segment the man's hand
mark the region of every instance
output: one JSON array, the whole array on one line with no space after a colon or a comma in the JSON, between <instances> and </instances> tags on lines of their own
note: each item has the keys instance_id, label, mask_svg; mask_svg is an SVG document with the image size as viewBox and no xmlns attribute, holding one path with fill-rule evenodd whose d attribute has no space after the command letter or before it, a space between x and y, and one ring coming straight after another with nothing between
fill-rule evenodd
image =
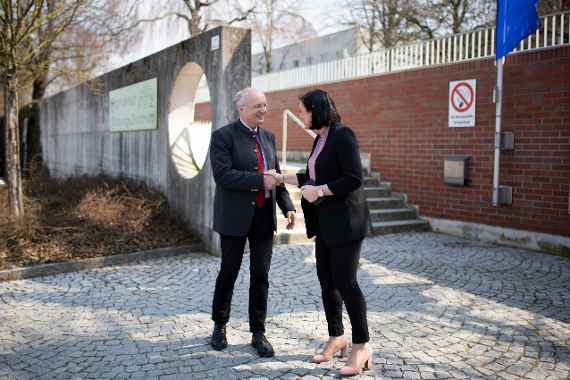
<instances>
[{"instance_id":1,"label":"man's hand","mask_svg":"<svg viewBox=\"0 0 570 380\"><path fill-rule=\"evenodd\" d=\"M316 201L320 196L319 191L319 186L307 185L306 185L301 188L302 195L308 202L312 203Z\"/></svg>"},{"instance_id":2,"label":"man's hand","mask_svg":"<svg viewBox=\"0 0 570 380\"><path fill-rule=\"evenodd\" d=\"M275 187L278 183L278 181L272 174L268 173L264 173L263 177L263 181L264 189L267 190L271 190L275 188Z\"/></svg>"},{"instance_id":3,"label":"man's hand","mask_svg":"<svg viewBox=\"0 0 570 380\"><path fill-rule=\"evenodd\" d=\"M281 185L283 182L283 175L279 173L274 169L270 169L270 170L264 172L265 175L270 175L274 177L277 181L277 185Z\"/></svg>"},{"instance_id":4,"label":"man's hand","mask_svg":"<svg viewBox=\"0 0 570 380\"><path fill-rule=\"evenodd\" d=\"M295 224L295 211L288 211L286 217L288 221L288 223L286 227L289 230L293 229Z\"/></svg>"}]
</instances>

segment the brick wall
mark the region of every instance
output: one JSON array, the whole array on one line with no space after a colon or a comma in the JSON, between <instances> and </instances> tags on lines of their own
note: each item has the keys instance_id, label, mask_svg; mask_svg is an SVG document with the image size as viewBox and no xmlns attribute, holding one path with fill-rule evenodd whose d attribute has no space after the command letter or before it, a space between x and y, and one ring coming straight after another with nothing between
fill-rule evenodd
<instances>
[{"instance_id":1,"label":"brick wall","mask_svg":"<svg viewBox=\"0 0 570 380\"><path fill-rule=\"evenodd\" d=\"M501 153L501 184L513 186L513 205L497 207L491 207L494 152L495 104L491 101L496 79L494 60L482 60L317 86L330 92L346 125L355 129L362 151L372 153L372 168L393 184L393 191L408 193L410 203L419 205L422 215L570 236L570 217L568 213L568 195L570 188L570 47L566 47L508 56L504 72L504 86L502 130L514 132L515 150ZM463 79L477 79L476 124L475 128L448 128L448 82ZM267 94L270 109L264 126L276 133L278 145L281 139L282 110L286 108L297 111L298 97L312 88L302 88ZM454 187L443 184L443 161L446 156L459 154L471 156L470 183L467 187ZM288 145L290 150L309 150L312 139L290 123ZM204 105L200 105L197 114L203 114Z\"/></svg>"}]
</instances>

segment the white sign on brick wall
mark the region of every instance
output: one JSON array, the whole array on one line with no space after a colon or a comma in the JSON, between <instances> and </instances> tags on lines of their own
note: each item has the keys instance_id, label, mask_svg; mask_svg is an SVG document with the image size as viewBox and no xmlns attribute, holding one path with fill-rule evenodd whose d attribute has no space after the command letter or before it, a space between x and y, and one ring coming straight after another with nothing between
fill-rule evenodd
<instances>
[{"instance_id":1,"label":"white sign on brick wall","mask_svg":"<svg viewBox=\"0 0 570 380\"><path fill-rule=\"evenodd\" d=\"M449 82L449 120L448 125L450 128L459 127L475 127L476 91L476 82L475 78L470 80L455 81Z\"/></svg>"}]
</instances>

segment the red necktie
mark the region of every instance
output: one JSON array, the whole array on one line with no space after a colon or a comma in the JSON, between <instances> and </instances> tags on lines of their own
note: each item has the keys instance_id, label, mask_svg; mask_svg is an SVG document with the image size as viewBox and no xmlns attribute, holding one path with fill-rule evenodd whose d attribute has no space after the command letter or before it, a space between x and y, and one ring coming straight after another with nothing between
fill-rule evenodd
<instances>
[{"instance_id":1,"label":"red necktie","mask_svg":"<svg viewBox=\"0 0 570 380\"><path fill-rule=\"evenodd\" d=\"M256 149L255 149L258 162L258 172L263 174L265 170L263 158L261 151L261 148L259 143L256 138ZM257 207L261 208L264 206L265 200L265 189L259 190L256 196L256 203Z\"/></svg>"}]
</instances>

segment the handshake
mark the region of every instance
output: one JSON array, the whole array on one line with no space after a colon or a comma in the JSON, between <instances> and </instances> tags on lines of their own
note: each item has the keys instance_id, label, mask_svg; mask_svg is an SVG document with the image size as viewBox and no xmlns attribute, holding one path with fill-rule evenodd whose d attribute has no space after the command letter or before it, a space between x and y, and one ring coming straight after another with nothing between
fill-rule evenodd
<instances>
[{"instance_id":1,"label":"handshake","mask_svg":"<svg viewBox=\"0 0 570 380\"><path fill-rule=\"evenodd\" d=\"M276 172L275 169L270 169L272 170L265 171L263 175L263 182L264 188L266 191L274 189L276 186L283 185L284 183L284 179L282 174Z\"/></svg>"}]
</instances>

